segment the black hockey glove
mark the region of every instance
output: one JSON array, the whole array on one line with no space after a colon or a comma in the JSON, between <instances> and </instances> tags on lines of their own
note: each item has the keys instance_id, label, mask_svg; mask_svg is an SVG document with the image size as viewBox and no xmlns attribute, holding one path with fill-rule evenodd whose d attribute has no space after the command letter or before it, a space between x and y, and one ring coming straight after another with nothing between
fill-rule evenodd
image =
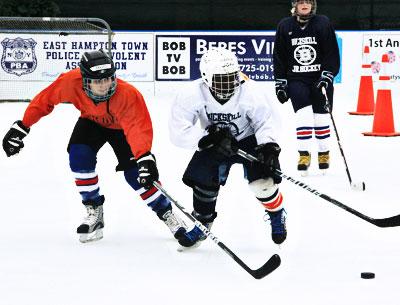
<instances>
[{"instance_id":1,"label":"black hockey glove","mask_svg":"<svg viewBox=\"0 0 400 305\"><path fill-rule=\"evenodd\" d=\"M8 158L9 157L19 153L20 151L24 146L23 140L28 134L30 130L30 128L25 127L20 119L19 121L14 122L9 131L8 131L3 139L3 148Z\"/></svg>"},{"instance_id":2,"label":"black hockey glove","mask_svg":"<svg viewBox=\"0 0 400 305\"><path fill-rule=\"evenodd\" d=\"M287 80L285 79L276 79L275 81L275 85L276 95L280 103L285 103L289 99L288 95L288 91Z\"/></svg>"},{"instance_id":3,"label":"black hockey glove","mask_svg":"<svg viewBox=\"0 0 400 305\"><path fill-rule=\"evenodd\" d=\"M138 159L136 161L138 165L138 181L141 186L147 189L149 189L153 186L153 182L158 181L159 177L158 168L157 170L156 161L154 155L149 152L143 155Z\"/></svg>"},{"instance_id":4,"label":"black hockey glove","mask_svg":"<svg viewBox=\"0 0 400 305\"><path fill-rule=\"evenodd\" d=\"M319 79L316 84L316 88L321 90L322 86L323 87L326 89L330 86L332 86L334 80L334 76L332 72L328 71L322 71L321 75Z\"/></svg>"},{"instance_id":5,"label":"black hockey glove","mask_svg":"<svg viewBox=\"0 0 400 305\"><path fill-rule=\"evenodd\" d=\"M235 155L237 151L237 141L228 128L220 128L214 125L207 127L209 134L200 139L198 146L200 150L211 149L224 156L229 157Z\"/></svg>"},{"instance_id":6,"label":"black hockey glove","mask_svg":"<svg viewBox=\"0 0 400 305\"><path fill-rule=\"evenodd\" d=\"M266 176L273 178L274 183L278 184L282 182L282 177L275 173L275 170L280 170L280 165L278 157L281 151L280 146L276 143L271 142L264 144L258 145L255 150L256 150L257 156L259 160L262 165L263 171Z\"/></svg>"}]
</instances>

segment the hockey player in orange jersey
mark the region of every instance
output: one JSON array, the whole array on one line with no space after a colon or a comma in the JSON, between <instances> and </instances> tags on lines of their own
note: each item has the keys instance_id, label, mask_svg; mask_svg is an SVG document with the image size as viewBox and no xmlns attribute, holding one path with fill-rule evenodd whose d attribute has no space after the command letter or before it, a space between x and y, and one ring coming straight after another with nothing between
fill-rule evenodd
<instances>
[{"instance_id":1,"label":"hockey player in orange jersey","mask_svg":"<svg viewBox=\"0 0 400 305\"><path fill-rule=\"evenodd\" d=\"M141 94L135 87L120 79L116 78L114 62L103 50L98 51L85 52L82 57L78 68L62 74L49 86L35 96L27 108L22 119L15 122L5 136L3 140L3 148L8 157L15 155L24 147L23 139L28 135L31 127L44 116L50 114L56 105L62 102L71 102L81 113L72 133L68 146L69 159L70 167L75 178L76 185L82 197L82 203L86 206L87 214L83 222L77 229L81 242L97 240L103 237L102 230L104 226L103 211L104 196L100 192L96 170L96 156L101 147L107 142L111 145L118 160L117 171L124 171L125 178L129 185L140 195L142 199L157 215L166 224L178 240L186 231L186 225L179 217L172 212L172 206L168 199L153 186L153 181L158 181L159 177L155 157L151 152L153 136L152 122L144 100Z\"/></svg>"}]
</instances>

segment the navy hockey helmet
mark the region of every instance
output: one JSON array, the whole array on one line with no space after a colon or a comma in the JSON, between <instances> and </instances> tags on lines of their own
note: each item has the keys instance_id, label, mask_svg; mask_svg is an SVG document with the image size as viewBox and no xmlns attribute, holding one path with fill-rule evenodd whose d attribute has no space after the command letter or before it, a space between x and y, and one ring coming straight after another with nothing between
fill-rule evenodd
<instances>
[{"instance_id":1,"label":"navy hockey helmet","mask_svg":"<svg viewBox=\"0 0 400 305\"><path fill-rule=\"evenodd\" d=\"M293 16L297 16L301 19L300 20L305 22L307 21L316 14L317 8L317 0L291 0L292 7L291 12ZM306 16L299 16L296 10L296 5L300 2L304 2L309 3L312 5L310 14L309 14Z\"/></svg>"},{"instance_id":2,"label":"navy hockey helmet","mask_svg":"<svg viewBox=\"0 0 400 305\"><path fill-rule=\"evenodd\" d=\"M95 103L105 101L111 98L111 96L115 93L117 85L115 73L116 69L112 59L102 50L96 51L86 52L83 54L79 65L83 81L83 88L85 92Z\"/></svg>"}]
</instances>

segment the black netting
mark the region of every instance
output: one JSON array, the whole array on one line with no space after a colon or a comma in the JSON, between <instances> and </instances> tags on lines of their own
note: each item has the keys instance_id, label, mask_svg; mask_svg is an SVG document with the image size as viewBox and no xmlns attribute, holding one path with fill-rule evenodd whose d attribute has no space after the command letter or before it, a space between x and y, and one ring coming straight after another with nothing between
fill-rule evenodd
<instances>
[{"instance_id":1,"label":"black netting","mask_svg":"<svg viewBox=\"0 0 400 305\"><path fill-rule=\"evenodd\" d=\"M108 34L109 30L105 25L98 22L94 18L93 20L81 18L82 19L76 18L65 19L59 18L43 18L17 17L13 18L5 17L0 17L0 32L17 32L19 33L30 32L53 33L58 32L69 33L100 34Z\"/></svg>"},{"instance_id":2,"label":"black netting","mask_svg":"<svg viewBox=\"0 0 400 305\"><path fill-rule=\"evenodd\" d=\"M88 40L95 39L102 43L105 49L111 56L112 39L113 33L108 25L104 20L97 18L67 18L45 17L0 17L0 32L2 39L0 39L3 51L1 55L6 54L5 50L11 46L16 42L17 50L21 43L25 45L27 50L35 48L31 44L35 37L41 37L45 36L47 38L56 36L58 40L67 41L69 36L74 36L79 35L78 41L85 43ZM0 102L17 100L20 101L30 99L33 95L33 88L43 89L49 82L49 78L42 78L38 75L31 74L36 68L36 62L41 61L40 64L47 69L46 75L54 73L52 65L46 66L49 62L45 56L44 52L37 53L34 60L28 61L28 64L20 60L17 55L26 54L19 50L17 53L8 52L8 58L2 57L2 71L0 83ZM31 71L26 73L12 72L16 69L29 69L30 67ZM68 49L60 52L60 58L66 59L64 53L68 53ZM28 39L22 39L26 37L18 34L27 34ZM19 66L13 70L12 64ZM57 49L53 52L57 58ZM58 38L58 36L68 36L65 38ZM19 77L24 73L24 77ZM5 62L7 62L8 67L7 68Z\"/></svg>"}]
</instances>

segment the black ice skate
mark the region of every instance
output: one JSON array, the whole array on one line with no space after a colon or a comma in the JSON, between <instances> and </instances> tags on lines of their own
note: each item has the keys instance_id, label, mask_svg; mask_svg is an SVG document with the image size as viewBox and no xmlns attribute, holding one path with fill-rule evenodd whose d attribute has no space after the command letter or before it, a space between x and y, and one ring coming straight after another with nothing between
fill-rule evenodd
<instances>
[{"instance_id":1,"label":"black ice skate","mask_svg":"<svg viewBox=\"0 0 400 305\"><path fill-rule=\"evenodd\" d=\"M95 241L103 238L103 234L102 229L104 228L103 211L103 206L101 205L96 206L90 205L86 205L87 215L84 219L83 223L77 228L77 232L80 236L79 238L80 242L85 243Z\"/></svg>"},{"instance_id":2,"label":"black ice skate","mask_svg":"<svg viewBox=\"0 0 400 305\"><path fill-rule=\"evenodd\" d=\"M299 151L300 157L299 155L298 165L297 169L303 177L308 175L308 169L310 165L311 161L311 156L309 152L307 151Z\"/></svg>"},{"instance_id":3,"label":"black ice skate","mask_svg":"<svg viewBox=\"0 0 400 305\"><path fill-rule=\"evenodd\" d=\"M276 244L280 244L284 242L287 236L286 223L286 213L284 209L275 212L265 211L268 213L270 222L271 224L271 233L272 239Z\"/></svg>"},{"instance_id":4,"label":"black ice skate","mask_svg":"<svg viewBox=\"0 0 400 305\"><path fill-rule=\"evenodd\" d=\"M196 248L200 246L201 242L205 240L207 237L196 225L193 229L187 232L177 240L181 246L178 250L180 252L187 250ZM209 215L201 215L194 211L193 210L192 215L198 220L209 230L210 230L213 224L213 220L216 218L217 212Z\"/></svg>"},{"instance_id":5,"label":"black ice skate","mask_svg":"<svg viewBox=\"0 0 400 305\"><path fill-rule=\"evenodd\" d=\"M161 218L168 227L173 235L178 240L185 234L187 230L187 226L184 221L170 210L167 210L161 217Z\"/></svg>"}]
</instances>

